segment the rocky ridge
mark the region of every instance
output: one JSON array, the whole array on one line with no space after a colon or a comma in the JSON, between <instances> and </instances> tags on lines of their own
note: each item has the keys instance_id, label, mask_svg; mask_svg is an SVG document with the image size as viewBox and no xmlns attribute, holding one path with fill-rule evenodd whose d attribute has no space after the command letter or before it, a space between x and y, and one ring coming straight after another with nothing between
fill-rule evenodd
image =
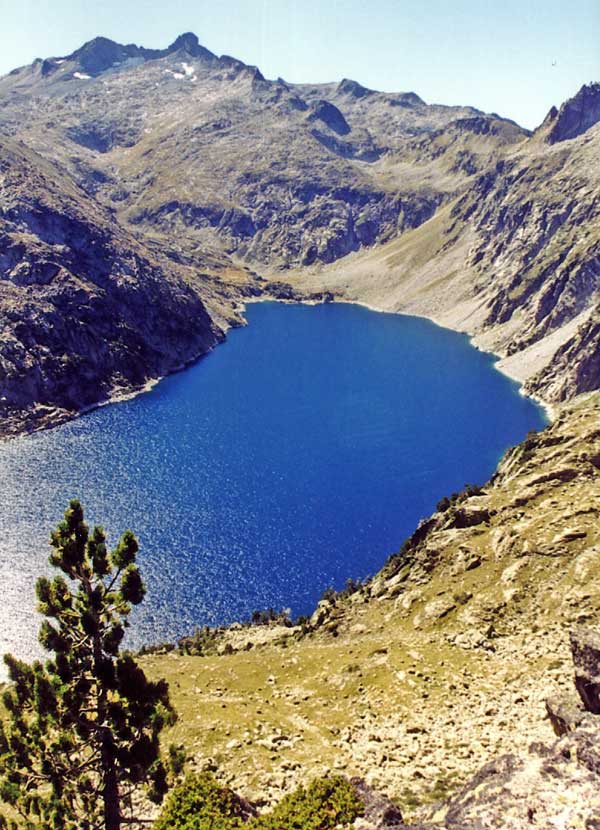
<instances>
[{"instance_id":1,"label":"rocky ridge","mask_svg":"<svg viewBox=\"0 0 600 830\"><path fill-rule=\"evenodd\" d=\"M539 131L544 137L547 142L552 143L568 140L583 134L600 120L600 84L595 83L583 86L573 98L563 104L558 111L554 106L548 114Z\"/></svg>"}]
</instances>

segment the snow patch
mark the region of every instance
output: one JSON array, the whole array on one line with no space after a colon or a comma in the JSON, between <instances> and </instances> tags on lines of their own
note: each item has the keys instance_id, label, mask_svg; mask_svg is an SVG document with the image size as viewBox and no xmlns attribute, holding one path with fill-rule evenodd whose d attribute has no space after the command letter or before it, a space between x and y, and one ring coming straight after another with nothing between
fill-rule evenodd
<instances>
[{"instance_id":1,"label":"snow patch","mask_svg":"<svg viewBox=\"0 0 600 830\"><path fill-rule=\"evenodd\" d=\"M83 73L75 72L73 77L81 80L84 80L91 79L91 76Z\"/></svg>"},{"instance_id":2,"label":"snow patch","mask_svg":"<svg viewBox=\"0 0 600 830\"><path fill-rule=\"evenodd\" d=\"M195 82L197 79L194 68L192 65L183 62L179 64L183 68L184 72L178 72L168 68L163 70L164 73L170 75L174 78L178 80L188 79L191 82Z\"/></svg>"}]
</instances>

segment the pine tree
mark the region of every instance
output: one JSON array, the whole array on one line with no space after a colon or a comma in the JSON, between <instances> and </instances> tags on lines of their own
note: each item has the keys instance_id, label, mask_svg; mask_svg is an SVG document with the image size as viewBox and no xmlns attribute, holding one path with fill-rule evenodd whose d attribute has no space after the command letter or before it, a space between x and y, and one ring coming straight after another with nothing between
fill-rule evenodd
<instances>
[{"instance_id":1,"label":"pine tree","mask_svg":"<svg viewBox=\"0 0 600 830\"><path fill-rule=\"evenodd\" d=\"M12 683L3 696L8 715L0 732L0 797L19 817L13 826L43 830L119 830L134 788L145 783L150 797L160 801L166 789L165 769L160 759L159 734L163 726L175 721L165 681L150 682L131 656L119 652L132 607L140 603L146 592L135 562L139 544L131 531L125 531L114 551L108 552L104 531L96 526L90 534L79 502L73 500L51 538L50 564L64 572L51 580L42 576L36 584L39 611L46 617L40 629L40 642L52 656L43 664L39 661L29 665L8 654L5 658Z\"/></svg>"}]
</instances>

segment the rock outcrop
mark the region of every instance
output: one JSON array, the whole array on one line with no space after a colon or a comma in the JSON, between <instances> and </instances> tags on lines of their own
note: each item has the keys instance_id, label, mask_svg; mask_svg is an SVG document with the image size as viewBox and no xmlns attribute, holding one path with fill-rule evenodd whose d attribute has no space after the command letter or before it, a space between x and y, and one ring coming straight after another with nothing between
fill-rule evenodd
<instances>
[{"instance_id":1,"label":"rock outcrop","mask_svg":"<svg viewBox=\"0 0 600 830\"><path fill-rule=\"evenodd\" d=\"M8 142L2 142L0 225L0 395L1 435L57 423L116 394L137 388L211 349L222 335L209 316L199 295L177 269L124 232L104 211L92 205L77 188L64 188L57 171L35 154Z\"/></svg>"},{"instance_id":2,"label":"rock outcrop","mask_svg":"<svg viewBox=\"0 0 600 830\"><path fill-rule=\"evenodd\" d=\"M546 141L553 143L575 138L585 132L600 121L600 83L592 83L582 87L577 94L562 105L559 110L552 108L541 128L546 132Z\"/></svg>"},{"instance_id":3,"label":"rock outcrop","mask_svg":"<svg viewBox=\"0 0 600 830\"><path fill-rule=\"evenodd\" d=\"M533 744L524 756L506 755L487 764L450 803L436 812L445 814L441 821L433 813L430 827L451 830L522 830L526 828L545 830L554 827L597 829L600 815L600 722L589 716L577 729L553 745Z\"/></svg>"},{"instance_id":4,"label":"rock outcrop","mask_svg":"<svg viewBox=\"0 0 600 830\"><path fill-rule=\"evenodd\" d=\"M600 716L600 634L594 630L584 629L578 629L571 633L571 647L575 669L575 686L584 706L585 710Z\"/></svg>"},{"instance_id":5,"label":"rock outcrop","mask_svg":"<svg viewBox=\"0 0 600 830\"><path fill-rule=\"evenodd\" d=\"M551 698L546 701L546 710L553 729L556 735L560 737L577 729L585 718L586 713L578 698L573 695L567 697Z\"/></svg>"},{"instance_id":6,"label":"rock outcrop","mask_svg":"<svg viewBox=\"0 0 600 830\"><path fill-rule=\"evenodd\" d=\"M350 779L356 794L364 806L364 811L361 817L356 820L354 827L358 830L389 830L402 825L403 820L400 808L393 801L383 794L378 792L368 785L363 779L357 777Z\"/></svg>"}]
</instances>

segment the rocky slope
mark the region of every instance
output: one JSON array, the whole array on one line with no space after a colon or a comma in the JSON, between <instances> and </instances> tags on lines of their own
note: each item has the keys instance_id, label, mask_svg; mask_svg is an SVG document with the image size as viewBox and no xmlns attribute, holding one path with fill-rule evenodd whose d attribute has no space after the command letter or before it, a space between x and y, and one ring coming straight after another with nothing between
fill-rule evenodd
<instances>
[{"instance_id":1,"label":"rocky slope","mask_svg":"<svg viewBox=\"0 0 600 830\"><path fill-rule=\"evenodd\" d=\"M148 249L118 225L107 211L90 201L76 185L65 181L62 171L19 144L0 139L0 329L0 417L5 436L39 424L51 425L119 392L137 388L211 348L223 334L211 319L190 277L159 254Z\"/></svg>"},{"instance_id":2,"label":"rocky slope","mask_svg":"<svg viewBox=\"0 0 600 830\"><path fill-rule=\"evenodd\" d=\"M357 830L519 830L525 827L547 830L551 827L596 829L600 813L600 754L598 749L600 736L600 633L591 628L577 627L570 634L571 651L575 669L575 684L579 697L573 692L563 698L546 700L546 709L558 740L546 743L538 741L531 744L525 753L512 752L488 762L455 795L422 811L421 820L406 822L401 810L393 800L369 786L364 779L354 776L348 781L362 805L361 814L352 825ZM261 811L260 807L234 795L234 799L240 804L243 823Z\"/></svg>"},{"instance_id":3,"label":"rocky slope","mask_svg":"<svg viewBox=\"0 0 600 830\"><path fill-rule=\"evenodd\" d=\"M546 716L546 699L568 693L572 686L568 631L575 625L600 626L600 400L597 393L563 409L551 427L508 453L494 479L479 493L445 501L369 584L349 596L321 603L308 630L280 627L235 628L215 640L198 641L205 655L193 656L172 652L144 657L149 672L168 678L181 721L171 736L184 744L195 766L217 765L224 779L249 798L269 803L307 778L330 769L366 779L367 784L394 797L406 819L433 820L430 806L461 789L482 766L505 754L526 757L531 742L553 743L553 729ZM529 761L499 762L484 773L492 786L518 771L522 787L541 766L534 753Z\"/></svg>"},{"instance_id":4,"label":"rocky slope","mask_svg":"<svg viewBox=\"0 0 600 830\"><path fill-rule=\"evenodd\" d=\"M593 322L598 313L600 290L600 240L598 229L600 202L600 128L597 123L600 104L600 85L586 87L540 128L532 138L508 149L480 175L475 175L468 189L419 228L366 254L312 275L310 283L388 309L423 314L476 335L476 342L503 355L503 368L527 384L527 389L551 401L565 400L574 394L599 387L600 376L593 358L600 344ZM579 114L576 129L574 112Z\"/></svg>"},{"instance_id":5,"label":"rocky slope","mask_svg":"<svg viewBox=\"0 0 600 830\"><path fill-rule=\"evenodd\" d=\"M546 830L551 827L596 829L600 813L600 756L598 749L600 726L598 699L600 692L600 636L596 630L579 627L570 633L571 650L575 668L575 682L580 698L573 694L557 700L545 701L548 714L559 740L549 743L533 742L524 753L509 753L486 763L457 794L423 812L422 821L405 823L397 807L380 796L378 812L372 809L373 794L360 780L351 779L360 798L366 789L364 816L353 825L359 830L502 830L521 830L526 827Z\"/></svg>"},{"instance_id":6,"label":"rocky slope","mask_svg":"<svg viewBox=\"0 0 600 830\"><path fill-rule=\"evenodd\" d=\"M526 827L542 830L552 827L584 828L590 830L597 828L600 815L600 754L598 750L600 735L600 635L594 629L578 628L570 632L571 649L575 670L575 684L580 698L573 693L560 699L546 702L549 717L559 740L549 744L538 742L532 743L525 754L510 753L487 763L455 797L431 810L426 824L418 824L420 828L459 830L466 828L516 830ZM380 830L392 826L393 822L380 821L372 824Z\"/></svg>"}]
</instances>

